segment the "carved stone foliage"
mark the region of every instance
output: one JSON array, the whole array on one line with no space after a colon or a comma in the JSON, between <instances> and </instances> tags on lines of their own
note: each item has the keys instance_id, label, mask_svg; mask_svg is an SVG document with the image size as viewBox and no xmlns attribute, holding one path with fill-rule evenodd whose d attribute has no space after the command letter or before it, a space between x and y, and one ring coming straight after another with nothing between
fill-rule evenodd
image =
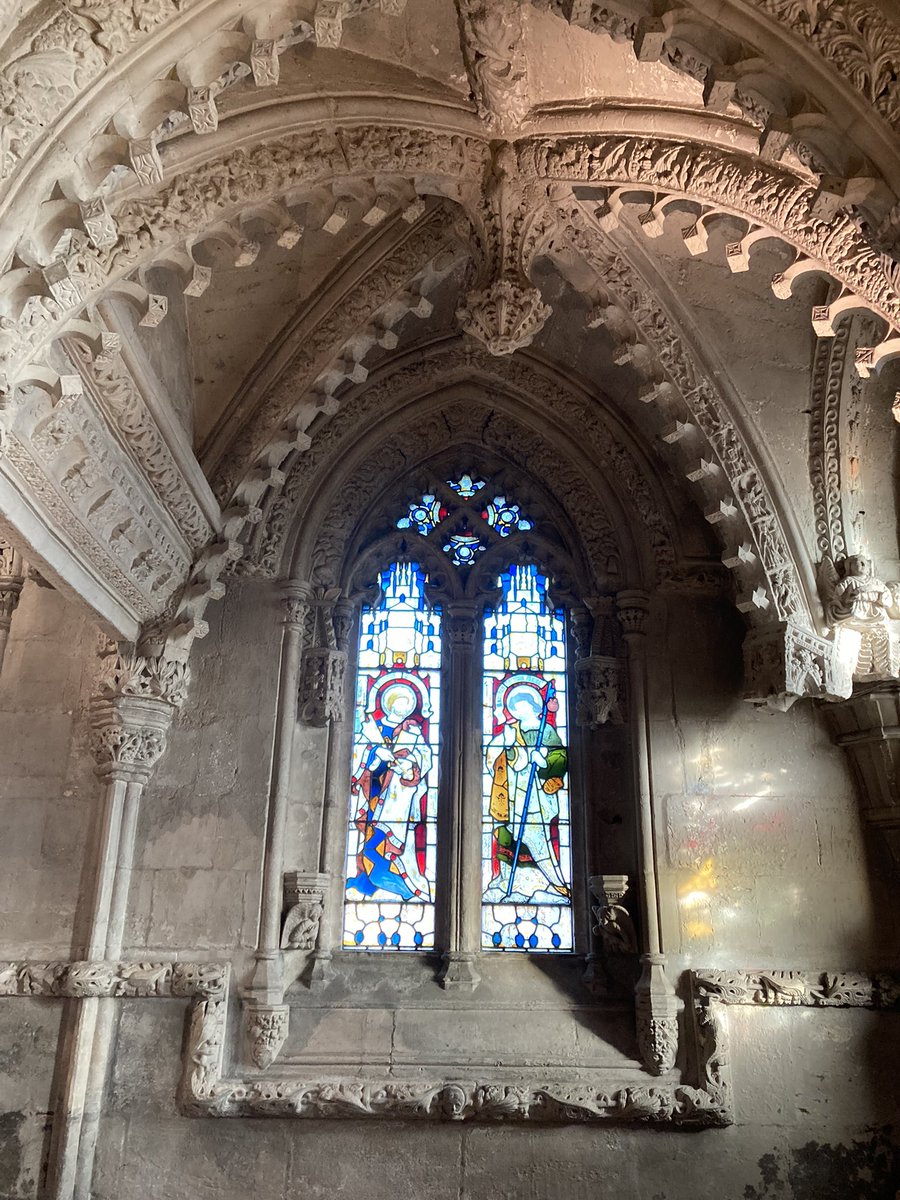
<instances>
[{"instance_id":1,"label":"carved stone foliage","mask_svg":"<svg viewBox=\"0 0 900 1200\"><path fill-rule=\"evenodd\" d=\"M349 633L352 622L352 612L347 600L342 600L340 588L326 588L305 584L296 584L291 586L295 594L295 602L303 605L303 632L304 644L298 682L298 716L306 724L321 727L344 719L344 693Z\"/></svg>"},{"instance_id":2,"label":"carved stone foliage","mask_svg":"<svg viewBox=\"0 0 900 1200\"><path fill-rule=\"evenodd\" d=\"M496 146L481 189L481 199L475 211L473 252L477 266L476 286L456 313L462 329L477 339L494 355L507 355L530 344L549 318L551 311L530 279L532 264L554 229L545 191L536 179L521 174L514 150L506 143Z\"/></svg>"},{"instance_id":3,"label":"carved stone foliage","mask_svg":"<svg viewBox=\"0 0 900 1200\"><path fill-rule=\"evenodd\" d=\"M272 1005L246 1004L244 1008L244 1022L249 1056L254 1065L261 1070L265 1070L273 1064L287 1037L289 1025L289 1008L284 1005Z\"/></svg>"},{"instance_id":4,"label":"carved stone foliage","mask_svg":"<svg viewBox=\"0 0 900 1200\"><path fill-rule=\"evenodd\" d=\"M896 1011L900 1008L900 975L887 972L874 975L840 972L703 970L687 973L691 1000L686 1017L692 1024L697 1046L696 1080L600 1089L587 1083L535 1079L533 1069L526 1080L455 1081L363 1079L227 1078L224 1074L230 968L215 962L0 962L0 996L72 998L191 998L193 1003L180 1092L182 1106L188 1114L217 1116L386 1117L460 1120L669 1122L687 1126L720 1126L732 1123L732 1092L726 1012L729 1005L875 1008ZM265 1059L285 1032L287 1006L262 1006L253 1037ZM669 1053L668 1033L650 1028L648 1037L659 1057Z\"/></svg>"},{"instance_id":5,"label":"carved stone foliage","mask_svg":"<svg viewBox=\"0 0 900 1200\"><path fill-rule=\"evenodd\" d=\"M301 720L307 724L320 727L344 719L344 688L347 660L346 652L324 647L310 647L304 650L301 666L298 695L298 711Z\"/></svg>"},{"instance_id":6,"label":"carved stone foliage","mask_svg":"<svg viewBox=\"0 0 900 1200\"><path fill-rule=\"evenodd\" d=\"M646 954L641 957L643 971L635 990L635 1014L638 1043L642 1060L646 1068L655 1075L662 1075L674 1069L679 1043L679 1030L678 1013L681 1006L666 973L664 955Z\"/></svg>"},{"instance_id":7,"label":"carved stone foliage","mask_svg":"<svg viewBox=\"0 0 900 1200\"><path fill-rule=\"evenodd\" d=\"M145 782L165 751L168 732L174 712L186 699L189 682L189 671L185 662L169 660L162 656L138 655L132 648L111 643L102 657L90 710L90 741L98 775L128 781Z\"/></svg>"},{"instance_id":8,"label":"carved stone foliage","mask_svg":"<svg viewBox=\"0 0 900 1200\"><path fill-rule=\"evenodd\" d=\"M836 653L842 658L855 681L866 682L896 678L900 670L900 583L887 584L875 575L871 561L860 555L850 555L835 565L828 556L820 563L819 580L826 620L836 629Z\"/></svg>"},{"instance_id":9,"label":"carved stone foliage","mask_svg":"<svg viewBox=\"0 0 900 1200\"><path fill-rule=\"evenodd\" d=\"M783 23L806 43L813 46L896 129L900 123L900 30L879 9L864 0L831 0L826 4L811 4L801 0L753 0L754 4Z\"/></svg>"},{"instance_id":10,"label":"carved stone foliage","mask_svg":"<svg viewBox=\"0 0 900 1200\"><path fill-rule=\"evenodd\" d=\"M513 134L519 129L529 109L527 70L524 45L523 6L518 0L456 0L462 35L462 47L471 88L480 117L491 131L500 134Z\"/></svg>"},{"instance_id":11,"label":"carved stone foliage","mask_svg":"<svg viewBox=\"0 0 900 1200\"><path fill-rule=\"evenodd\" d=\"M81 999L97 997L142 998L206 998L225 997L228 986L229 966L213 962L113 962L95 961L73 962L21 962L0 962L0 996L37 996Z\"/></svg>"},{"instance_id":12,"label":"carved stone foliage","mask_svg":"<svg viewBox=\"0 0 900 1200\"><path fill-rule=\"evenodd\" d=\"M578 439L589 444L596 458L627 495L649 543L660 580L670 578L675 568L671 533L648 484L631 453L613 439L598 410L517 359L495 359L459 345L395 371L391 377L365 390L327 425L306 454L298 457L281 493L272 499L249 555L255 570L278 573L286 539L307 492L339 461L345 439L403 394L459 379L497 379L501 386L538 399L541 407L578 431ZM554 482L551 491L565 493L574 523L585 543L600 590L618 577L620 552L602 502L574 465L568 463L547 441L530 433L527 427L499 413L486 423L490 411L479 406L477 414L455 406L446 412L453 425L448 437L447 421L438 416L416 425L416 444L424 449L433 434L435 450L454 440L467 440L475 428L483 429L485 445L539 478ZM363 510L363 497L406 462L390 442L376 458L370 455L350 486L343 487L325 519L313 554L315 576L327 585L335 582L347 540Z\"/></svg>"},{"instance_id":13,"label":"carved stone foliage","mask_svg":"<svg viewBox=\"0 0 900 1200\"><path fill-rule=\"evenodd\" d=\"M282 949L293 949L308 952L315 949L327 891L327 876L317 873L287 872L284 879L284 897L286 912L283 924L281 942Z\"/></svg>"},{"instance_id":14,"label":"carved stone foliage","mask_svg":"<svg viewBox=\"0 0 900 1200\"><path fill-rule=\"evenodd\" d=\"M116 700L94 699L91 704L90 725L90 743L98 774L102 776L145 782L165 751L173 710L171 706L159 700L129 697Z\"/></svg>"},{"instance_id":15,"label":"carved stone foliage","mask_svg":"<svg viewBox=\"0 0 900 1200\"><path fill-rule=\"evenodd\" d=\"M660 193L692 199L715 209L744 217L769 229L795 247L808 262L809 269L824 270L840 282L848 292L864 297L867 305L894 329L900 327L900 294L882 255L848 215L839 212L827 220L816 213L816 191L790 172L763 161L720 151L648 137L613 136L593 138L524 139L518 146L519 169L524 175L562 183L603 186L645 185L658 203ZM777 294L790 295L789 282L802 273L796 263L788 280L773 282Z\"/></svg>"},{"instance_id":16,"label":"carved stone foliage","mask_svg":"<svg viewBox=\"0 0 900 1200\"><path fill-rule=\"evenodd\" d=\"M772 970L765 972L704 970L693 972L693 984L696 994L714 999L726 1004L743 1004L768 1006L855 1007L896 1010L900 1005L900 975L886 972L873 975L850 972Z\"/></svg>"},{"instance_id":17,"label":"carved stone foliage","mask_svg":"<svg viewBox=\"0 0 900 1200\"><path fill-rule=\"evenodd\" d=\"M190 671L186 662L168 659L164 656L139 655L128 647L110 643L106 653L101 658L101 665L96 680L97 693L101 699L112 700L122 697L135 697L161 700L174 707L181 707L187 697L190 680Z\"/></svg>"}]
</instances>

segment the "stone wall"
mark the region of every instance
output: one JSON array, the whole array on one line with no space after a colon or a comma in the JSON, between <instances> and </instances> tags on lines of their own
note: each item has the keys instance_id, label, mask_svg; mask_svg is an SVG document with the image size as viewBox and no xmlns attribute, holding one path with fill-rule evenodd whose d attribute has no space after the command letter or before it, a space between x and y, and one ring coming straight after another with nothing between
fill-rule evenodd
<instances>
[{"instance_id":1,"label":"stone wall","mask_svg":"<svg viewBox=\"0 0 900 1200\"><path fill-rule=\"evenodd\" d=\"M372 1199L583 1200L609 1194L628 1200L830 1200L894 1200L900 1167L888 1130L900 1112L896 1058L900 1016L862 1009L730 1008L736 1124L695 1132L596 1125L529 1126L357 1120L193 1119L180 1115L176 1099L186 1016L184 1000L115 1000L115 1047L100 1132L93 1196L98 1200L210 1195L225 1200L364 1195ZM688 967L876 969L896 961L896 926L887 886L866 854L848 765L828 740L816 709L799 704L787 714L758 713L740 701L740 622L727 604L673 596L651 630L650 675L663 927L674 976ZM191 697L172 730L169 751L144 797L126 939L126 958L230 959L241 983L256 939L278 657L279 613L266 584L234 583L195 655ZM69 957L80 870L97 787L86 748L82 716L98 634L59 594L27 584L0 683L4 754L5 878L14 877L2 923L3 957ZM0 1000L0 1197L33 1196L43 1154L61 1001L13 998ZM298 867L314 866L322 744L319 731L298 736L289 833ZM573 1021L570 1004L540 1014L545 1023ZM473 1047L490 1054L476 1015L471 1018ZM359 1017L381 1002L361 989ZM534 966L520 959L507 967L526 978ZM353 963L341 967L352 993ZM361 1035L360 1058L375 1046ZM418 1016L427 1031L429 999Z\"/></svg>"}]
</instances>

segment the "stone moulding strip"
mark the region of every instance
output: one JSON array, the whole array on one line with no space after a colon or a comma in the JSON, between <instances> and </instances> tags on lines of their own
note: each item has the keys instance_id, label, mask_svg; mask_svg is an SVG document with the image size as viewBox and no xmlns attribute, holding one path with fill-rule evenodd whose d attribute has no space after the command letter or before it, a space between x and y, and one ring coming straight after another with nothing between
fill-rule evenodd
<instances>
[{"instance_id":1,"label":"stone moulding strip","mask_svg":"<svg viewBox=\"0 0 900 1200\"><path fill-rule=\"evenodd\" d=\"M314 1080L263 1075L228 1078L225 1071L230 965L212 962L0 962L0 996L79 999L190 998L190 1033L185 1047L179 1097L185 1115L430 1119L434 1120L669 1123L685 1127L724 1127L734 1122L726 1007L732 1005L866 1008L891 1011L900 1009L900 974L783 971L693 971L685 974L690 1001L686 1009L688 1039L693 1039L697 1084L653 1082L605 1091L580 1082L403 1080L394 1077Z\"/></svg>"}]
</instances>

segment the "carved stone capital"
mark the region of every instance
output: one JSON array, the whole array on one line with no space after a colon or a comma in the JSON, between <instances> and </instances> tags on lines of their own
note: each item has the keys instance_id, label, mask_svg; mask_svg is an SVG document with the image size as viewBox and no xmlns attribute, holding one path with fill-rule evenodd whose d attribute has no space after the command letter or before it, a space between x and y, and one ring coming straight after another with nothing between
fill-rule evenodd
<instances>
[{"instance_id":1,"label":"carved stone capital","mask_svg":"<svg viewBox=\"0 0 900 1200\"><path fill-rule=\"evenodd\" d=\"M474 647L482 626L474 606L453 604L448 609L445 619L445 625L452 647Z\"/></svg>"},{"instance_id":2,"label":"carved stone capital","mask_svg":"<svg viewBox=\"0 0 900 1200\"><path fill-rule=\"evenodd\" d=\"M298 691L298 710L300 719L307 724L318 727L344 720L344 685L347 661L346 651L324 647L307 647L303 652Z\"/></svg>"},{"instance_id":3,"label":"carved stone capital","mask_svg":"<svg viewBox=\"0 0 900 1200\"><path fill-rule=\"evenodd\" d=\"M847 753L859 784L859 793L863 816L867 823L883 831L894 860L900 865L900 684L884 682L858 686L851 697L838 703L824 705L823 709L835 740Z\"/></svg>"},{"instance_id":4,"label":"carved stone capital","mask_svg":"<svg viewBox=\"0 0 900 1200\"><path fill-rule=\"evenodd\" d=\"M642 975L635 989L637 1035L642 1060L646 1068L654 1075L663 1075L673 1069L678 1049L678 1015L680 1004L665 970L666 958L660 954L645 954L640 958L643 965Z\"/></svg>"},{"instance_id":5,"label":"carved stone capital","mask_svg":"<svg viewBox=\"0 0 900 1200\"><path fill-rule=\"evenodd\" d=\"M274 1063L287 1037L289 1025L289 1008L285 1005L263 1005L247 1002L244 1006L244 1026L248 1056L258 1069L265 1070Z\"/></svg>"},{"instance_id":6,"label":"carved stone capital","mask_svg":"<svg viewBox=\"0 0 900 1200\"><path fill-rule=\"evenodd\" d=\"M749 632L744 643L745 699L781 711L787 711L797 699L807 697L838 697L849 692L849 679L840 679L834 655L834 643L790 622L777 622L769 626Z\"/></svg>"},{"instance_id":7,"label":"carved stone capital","mask_svg":"<svg viewBox=\"0 0 900 1200\"><path fill-rule=\"evenodd\" d=\"M97 774L102 777L145 783L165 751L174 708L164 700L133 695L121 695L112 699L93 697L90 710L90 741Z\"/></svg>"},{"instance_id":8,"label":"carved stone capital","mask_svg":"<svg viewBox=\"0 0 900 1200\"><path fill-rule=\"evenodd\" d=\"M646 622L649 611L649 596L646 592L635 590L625 590L618 593L616 597L616 606L619 620L625 640L630 643L635 637L643 637L646 632Z\"/></svg>"},{"instance_id":9,"label":"carved stone capital","mask_svg":"<svg viewBox=\"0 0 900 1200\"><path fill-rule=\"evenodd\" d=\"M316 949L320 923L323 915L328 882L328 875L316 872L311 873L293 871L284 875L284 904L286 911L282 927L281 948L310 952Z\"/></svg>"},{"instance_id":10,"label":"carved stone capital","mask_svg":"<svg viewBox=\"0 0 900 1200\"><path fill-rule=\"evenodd\" d=\"M0 576L0 631L9 631L13 614L19 602L24 580L20 578L13 578Z\"/></svg>"},{"instance_id":11,"label":"carved stone capital","mask_svg":"<svg viewBox=\"0 0 900 1200\"><path fill-rule=\"evenodd\" d=\"M593 655L576 661L575 670L576 692L576 719L579 726L595 730L606 723L621 724L623 720L622 708L624 663L618 658L602 655Z\"/></svg>"}]
</instances>

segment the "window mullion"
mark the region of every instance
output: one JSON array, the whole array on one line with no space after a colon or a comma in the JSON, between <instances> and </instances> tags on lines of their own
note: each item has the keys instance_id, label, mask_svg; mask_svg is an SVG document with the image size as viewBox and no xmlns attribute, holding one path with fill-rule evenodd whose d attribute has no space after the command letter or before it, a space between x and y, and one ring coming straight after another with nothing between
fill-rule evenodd
<instances>
[{"instance_id":1,"label":"window mullion","mask_svg":"<svg viewBox=\"0 0 900 1200\"><path fill-rule=\"evenodd\" d=\"M440 983L446 988L473 989L480 978L474 964L480 949L481 890L481 774L480 755L481 619L475 605L456 601L446 611L444 660L448 667L445 707L445 811L447 818L443 828L447 843L447 883L443 890L448 937Z\"/></svg>"}]
</instances>

